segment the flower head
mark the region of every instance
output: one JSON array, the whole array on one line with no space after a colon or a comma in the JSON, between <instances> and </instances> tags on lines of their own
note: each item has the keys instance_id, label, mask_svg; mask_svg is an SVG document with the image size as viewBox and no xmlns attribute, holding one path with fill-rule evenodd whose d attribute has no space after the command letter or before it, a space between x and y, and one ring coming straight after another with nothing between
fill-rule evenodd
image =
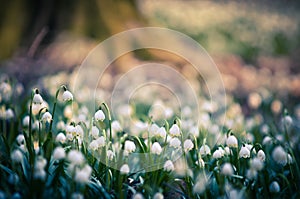
<instances>
[{"instance_id":1,"label":"flower head","mask_svg":"<svg viewBox=\"0 0 300 199\"><path fill-rule=\"evenodd\" d=\"M233 135L231 135L227 138L226 143L228 147L238 148L236 147L238 147L238 142L237 138Z\"/></svg>"},{"instance_id":2,"label":"flower head","mask_svg":"<svg viewBox=\"0 0 300 199\"><path fill-rule=\"evenodd\" d=\"M285 150L280 146L276 146L273 151L272 153L272 157L274 161L283 166L285 166L286 165L288 160L287 161L287 156L288 156Z\"/></svg>"},{"instance_id":3,"label":"flower head","mask_svg":"<svg viewBox=\"0 0 300 199\"><path fill-rule=\"evenodd\" d=\"M35 104L42 104L43 103L43 99L41 95L40 94L36 92L34 95L32 102Z\"/></svg>"},{"instance_id":4,"label":"flower head","mask_svg":"<svg viewBox=\"0 0 300 199\"><path fill-rule=\"evenodd\" d=\"M71 92L68 90L66 90L63 92L62 99L63 97L63 101L72 101L73 100L73 96Z\"/></svg>"},{"instance_id":5,"label":"flower head","mask_svg":"<svg viewBox=\"0 0 300 199\"><path fill-rule=\"evenodd\" d=\"M56 160L60 160L65 158L66 156L65 150L61 147L56 147L53 152L53 159Z\"/></svg>"},{"instance_id":6,"label":"flower head","mask_svg":"<svg viewBox=\"0 0 300 199\"><path fill-rule=\"evenodd\" d=\"M42 117L42 121L46 122L50 122L52 120L52 116L51 113L49 113L48 111L44 113Z\"/></svg>"},{"instance_id":7,"label":"flower head","mask_svg":"<svg viewBox=\"0 0 300 199\"><path fill-rule=\"evenodd\" d=\"M176 136L175 138L171 138L170 143L170 147L179 148L180 148L181 144L181 142Z\"/></svg>"},{"instance_id":8,"label":"flower head","mask_svg":"<svg viewBox=\"0 0 300 199\"><path fill-rule=\"evenodd\" d=\"M103 111L101 110L99 110L95 113L94 117L96 122L97 121L104 121L105 117L105 115Z\"/></svg>"},{"instance_id":9,"label":"flower head","mask_svg":"<svg viewBox=\"0 0 300 199\"><path fill-rule=\"evenodd\" d=\"M120 169L120 173L123 174L127 175L130 171L130 169L128 165L129 164L126 164L122 165Z\"/></svg>"},{"instance_id":10,"label":"flower head","mask_svg":"<svg viewBox=\"0 0 300 199\"><path fill-rule=\"evenodd\" d=\"M233 175L234 172L233 169L232 165L229 163L224 163L222 167L221 168L221 173L224 175L229 176Z\"/></svg>"},{"instance_id":11,"label":"flower head","mask_svg":"<svg viewBox=\"0 0 300 199\"><path fill-rule=\"evenodd\" d=\"M135 143L129 140L127 140L126 139L124 148L125 152L130 153L134 152L136 150L136 146Z\"/></svg>"},{"instance_id":12,"label":"flower head","mask_svg":"<svg viewBox=\"0 0 300 199\"><path fill-rule=\"evenodd\" d=\"M242 158L249 158L250 156L250 151L246 146L242 146L241 150L240 148L239 157Z\"/></svg>"},{"instance_id":13,"label":"flower head","mask_svg":"<svg viewBox=\"0 0 300 199\"><path fill-rule=\"evenodd\" d=\"M19 163L23 161L23 155L21 151L17 149L15 150L11 153L11 158L14 163Z\"/></svg>"},{"instance_id":14,"label":"flower head","mask_svg":"<svg viewBox=\"0 0 300 199\"><path fill-rule=\"evenodd\" d=\"M66 139L66 135L65 137L64 133L60 132L62 133L59 133L56 137L55 141L61 143L61 144L65 143Z\"/></svg>"},{"instance_id":15,"label":"flower head","mask_svg":"<svg viewBox=\"0 0 300 199\"><path fill-rule=\"evenodd\" d=\"M207 145L202 145L199 151L202 156L209 155L211 154L211 151L209 146Z\"/></svg>"},{"instance_id":16,"label":"flower head","mask_svg":"<svg viewBox=\"0 0 300 199\"><path fill-rule=\"evenodd\" d=\"M186 152L191 150L195 147L194 146L193 142L189 139L188 139L184 141L184 149Z\"/></svg>"},{"instance_id":17,"label":"flower head","mask_svg":"<svg viewBox=\"0 0 300 199\"><path fill-rule=\"evenodd\" d=\"M162 149L159 143L157 142L153 143L153 144L151 148L151 153L155 154L160 155L162 151Z\"/></svg>"},{"instance_id":18,"label":"flower head","mask_svg":"<svg viewBox=\"0 0 300 199\"><path fill-rule=\"evenodd\" d=\"M169 172L174 170L174 165L172 161L171 160L167 160L164 165L164 167L163 167L165 171Z\"/></svg>"},{"instance_id":19,"label":"flower head","mask_svg":"<svg viewBox=\"0 0 300 199\"><path fill-rule=\"evenodd\" d=\"M178 125L177 124L173 124L169 131L170 135L173 136L180 136L180 129Z\"/></svg>"}]
</instances>

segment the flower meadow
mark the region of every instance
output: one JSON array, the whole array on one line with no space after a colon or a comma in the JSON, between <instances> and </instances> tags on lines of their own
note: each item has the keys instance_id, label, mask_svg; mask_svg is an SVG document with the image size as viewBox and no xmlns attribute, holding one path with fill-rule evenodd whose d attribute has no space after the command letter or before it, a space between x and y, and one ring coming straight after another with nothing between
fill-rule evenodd
<instances>
[{"instance_id":1,"label":"flower meadow","mask_svg":"<svg viewBox=\"0 0 300 199\"><path fill-rule=\"evenodd\" d=\"M48 89L35 88L26 91L21 84L10 78L2 76L0 84L0 198L117 198L152 198L156 199L169 198L299 198L300 179L299 162L300 158L299 131L300 108L286 109L286 105L271 96L265 97L260 93L250 93L246 105L249 110L245 115L242 105L233 96L227 95L226 119L224 123L218 118L211 119L212 114L218 112L218 105L211 103L205 96L199 96L200 112L198 124L192 121L194 110L189 107L180 107L180 111L162 101L155 102L161 109L151 108L153 104L142 102L119 106L117 114L112 115L111 108L106 102L99 102L92 111L64 85L57 87L55 95L51 95ZM126 119L131 118L130 123Z\"/></svg>"}]
</instances>

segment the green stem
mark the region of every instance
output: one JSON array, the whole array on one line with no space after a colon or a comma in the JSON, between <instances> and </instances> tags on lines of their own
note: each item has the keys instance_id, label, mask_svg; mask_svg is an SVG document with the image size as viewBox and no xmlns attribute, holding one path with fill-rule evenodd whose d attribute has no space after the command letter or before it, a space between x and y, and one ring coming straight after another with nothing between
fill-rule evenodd
<instances>
[{"instance_id":1,"label":"green stem","mask_svg":"<svg viewBox=\"0 0 300 199\"><path fill-rule=\"evenodd\" d=\"M102 105L105 107L107 114L109 125L109 129L110 135L109 139L110 137L110 141L112 144L112 126L111 125L112 121L111 117L110 110L107 104L103 102Z\"/></svg>"}]
</instances>

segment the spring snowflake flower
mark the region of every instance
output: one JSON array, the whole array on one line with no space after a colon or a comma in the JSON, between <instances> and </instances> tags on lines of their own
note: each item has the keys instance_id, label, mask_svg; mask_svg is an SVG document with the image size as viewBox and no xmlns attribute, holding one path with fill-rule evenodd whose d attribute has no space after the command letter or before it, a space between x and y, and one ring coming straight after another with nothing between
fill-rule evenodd
<instances>
[{"instance_id":1,"label":"spring snowflake flower","mask_svg":"<svg viewBox=\"0 0 300 199\"><path fill-rule=\"evenodd\" d=\"M88 165L86 164L82 169L76 168L74 179L74 181L80 184L84 184L88 183L91 176L92 170L92 168Z\"/></svg>"},{"instance_id":2,"label":"spring snowflake flower","mask_svg":"<svg viewBox=\"0 0 300 199\"><path fill-rule=\"evenodd\" d=\"M136 146L135 143L129 140L127 140L126 139L124 148L125 152L129 153L128 154L133 152L136 150Z\"/></svg>"},{"instance_id":3,"label":"spring snowflake flower","mask_svg":"<svg viewBox=\"0 0 300 199\"><path fill-rule=\"evenodd\" d=\"M67 125L65 129L66 133L69 134L75 135L76 134L76 130L74 126L72 125Z\"/></svg>"},{"instance_id":4,"label":"spring snowflake flower","mask_svg":"<svg viewBox=\"0 0 300 199\"><path fill-rule=\"evenodd\" d=\"M202 145L199 151L202 156L209 155L211 154L211 151L209 146L207 145Z\"/></svg>"},{"instance_id":5,"label":"spring snowflake flower","mask_svg":"<svg viewBox=\"0 0 300 199\"><path fill-rule=\"evenodd\" d=\"M6 110L5 113L5 118L8 119L12 119L14 117L14 113L12 109L11 110L10 108Z\"/></svg>"},{"instance_id":6,"label":"spring snowflake flower","mask_svg":"<svg viewBox=\"0 0 300 199\"><path fill-rule=\"evenodd\" d=\"M272 143L272 138L268 136L264 137L264 138L262 142L263 145L267 145L271 143Z\"/></svg>"},{"instance_id":7,"label":"spring snowflake flower","mask_svg":"<svg viewBox=\"0 0 300 199\"><path fill-rule=\"evenodd\" d=\"M94 117L96 122L97 121L104 121L105 117L105 115L103 111L101 110L99 110L95 113Z\"/></svg>"},{"instance_id":8,"label":"spring snowflake flower","mask_svg":"<svg viewBox=\"0 0 300 199\"><path fill-rule=\"evenodd\" d=\"M228 147L238 148L236 147L238 147L238 142L237 138L233 135L231 135L227 138L226 143Z\"/></svg>"},{"instance_id":9,"label":"spring snowflake flower","mask_svg":"<svg viewBox=\"0 0 300 199\"><path fill-rule=\"evenodd\" d=\"M239 157L242 158L249 158L250 156L250 151L246 146L242 146L241 150L240 148Z\"/></svg>"},{"instance_id":10,"label":"spring snowflake flower","mask_svg":"<svg viewBox=\"0 0 300 199\"><path fill-rule=\"evenodd\" d=\"M160 127L158 130L158 134L161 138L165 138L167 134L165 127Z\"/></svg>"},{"instance_id":11,"label":"spring snowflake flower","mask_svg":"<svg viewBox=\"0 0 300 199\"><path fill-rule=\"evenodd\" d=\"M49 113L48 111L44 113L42 117L42 121L46 122L50 122L52 120L52 116L51 113Z\"/></svg>"},{"instance_id":12,"label":"spring snowflake flower","mask_svg":"<svg viewBox=\"0 0 300 199\"><path fill-rule=\"evenodd\" d=\"M263 162L258 158L257 157L253 158L250 162L250 166L251 168L256 170L259 171L263 169L264 165Z\"/></svg>"},{"instance_id":13,"label":"spring snowflake flower","mask_svg":"<svg viewBox=\"0 0 300 199\"><path fill-rule=\"evenodd\" d=\"M56 136L56 137L55 141L62 144L65 143L66 139L66 137L62 132L60 133Z\"/></svg>"},{"instance_id":14,"label":"spring snowflake flower","mask_svg":"<svg viewBox=\"0 0 300 199\"><path fill-rule=\"evenodd\" d=\"M105 141L105 137L103 136L100 137L96 139L98 140L96 140L98 144L98 147L104 147L106 145Z\"/></svg>"},{"instance_id":15,"label":"spring snowflake flower","mask_svg":"<svg viewBox=\"0 0 300 199\"><path fill-rule=\"evenodd\" d=\"M153 199L164 199L164 197L162 193L157 192L153 197Z\"/></svg>"},{"instance_id":16,"label":"spring snowflake flower","mask_svg":"<svg viewBox=\"0 0 300 199\"><path fill-rule=\"evenodd\" d=\"M46 173L44 169L47 164L47 160L46 159L42 157L38 157L35 163L34 168L34 178L36 179L45 180L47 174Z\"/></svg>"},{"instance_id":17,"label":"spring snowflake flower","mask_svg":"<svg viewBox=\"0 0 300 199\"><path fill-rule=\"evenodd\" d=\"M263 150L259 150L257 154L257 156L261 161L265 161L265 154Z\"/></svg>"},{"instance_id":18,"label":"spring snowflake flower","mask_svg":"<svg viewBox=\"0 0 300 199\"><path fill-rule=\"evenodd\" d=\"M153 144L151 148L151 153L155 154L160 155L162 151L162 149L159 143L157 142L153 143Z\"/></svg>"},{"instance_id":19,"label":"spring snowflake flower","mask_svg":"<svg viewBox=\"0 0 300 199\"><path fill-rule=\"evenodd\" d=\"M174 137L176 138L171 138L170 143L170 147L179 148L180 148L181 144L181 142L178 138Z\"/></svg>"},{"instance_id":20,"label":"spring snowflake flower","mask_svg":"<svg viewBox=\"0 0 300 199\"><path fill-rule=\"evenodd\" d=\"M11 154L11 158L14 163L21 163L23 160L23 153L19 150L18 149L14 150Z\"/></svg>"},{"instance_id":21,"label":"spring snowflake flower","mask_svg":"<svg viewBox=\"0 0 300 199\"><path fill-rule=\"evenodd\" d=\"M175 167L174 169L174 165L172 161L171 160L167 160L164 165L164 167L163 167L165 171L170 172L170 171L174 171Z\"/></svg>"},{"instance_id":22,"label":"spring snowflake flower","mask_svg":"<svg viewBox=\"0 0 300 199\"><path fill-rule=\"evenodd\" d=\"M107 150L107 157L111 162L115 156L115 153L111 150Z\"/></svg>"},{"instance_id":23,"label":"spring snowflake flower","mask_svg":"<svg viewBox=\"0 0 300 199\"><path fill-rule=\"evenodd\" d=\"M84 199L84 196L80 193L74 192L76 193L72 193L71 198L72 199Z\"/></svg>"},{"instance_id":24,"label":"spring snowflake flower","mask_svg":"<svg viewBox=\"0 0 300 199\"><path fill-rule=\"evenodd\" d=\"M180 136L180 129L178 125L177 124L173 124L169 131L170 135L174 137L176 136Z\"/></svg>"},{"instance_id":25,"label":"spring snowflake flower","mask_svg":"<svg viewBox=\"0 0 300 199\"><path fill-rule=\"evenodd\" d=\"M190 133L196 137L200 136L199 135L199 130L198 126L192 126L189 131L190 131Z\"/></svg>"},{"instance_id":26,"label":"spring snowflake flower","mask_svg":"<svg viewBox=\"0 0 300 199\"><path fill-rule=\"evenodd\" d=\"M66 156L65 150L61 147L56 147L53 152L53 159L56 160L61 160L65 158Z\"/></svg>"},{"instance_id":27,"label":"spring snowflake flower","mask_svg":"<svg viewBox=\"0 0 300 199\"><path fill-rule=\"evenodd\" d=\"M83 138L84 134L84 130L82 129L81 125L76 125L75 128L75 132L77 137Z\"/></svg>"},{"instance_id":28,"label":"spring snowflake flower","mask_svg":"<svg viewBox=\"0 0 300 199\"><path fill-rule=\"evenodd\" d=\"M229 163L224 163L222 167L221 168L221 173L226 176L229 176L233 175L234 172L233 169L232 165Z\"/></svg>"},{"instance_id":29,"label":"spring snowflake flower","mask_svg":"<svg viewBox=\"0 0 300 199\"><path fill-rule=\"evenodd\" d=\"M25 142L25 138L23 134L19 134L16 139L16 140L19 145L23 145Z\"/></svg>"},{"instance_id":30,"label":"spring snowflake flower","mask_svg":"<svg viewBox=\"0 0 300 199\"><path fill-rule=\"evenodd\" d=\"M224 151L226 155L230 155L231 154L231 150L227 145L224 149Z\"/></svg>"},{"instance_id":31,"label":"spring snowflake flower","mask_svg":"<svg viewBox=\"0 0 300 199\"><path fill-rule=\"evenodd\" d=\"M65 123L63 121L59 121L56 125L56 128L59 130L64 130L65 128Z\"/></svg>"},{"instance_id":32,"label":"spring snowflake flower","mask_svg":"<svg viewBox=\"0 0 300 199\"><path fill-rule=\"evenodd\" d=\"M196 182L193 188L193 192L196 194L201 194L205 191L208 184L209 184L208 180L208 176L205 175L207 174L200 174L197 178Z\"/></svg>"},{"instance_id":33,"label":"spring snowflake flower","mask_svg":"<svg viewBox=\"0 0 300 199\"><path fill-rule=\"evenodd\" d=\"M158 135L159 126L156 124L152 124L149 128L149 134L152 136L158 136L159 134Z\"/></svg>"},{"instance_id":34,"label":"spring snowflake flower","mask_svg":"<svg viewBox=\"0 0 300 199\"><path fill-rule=\"evenodd\" d=\"M97 141L98 140L93 140L89 145L89 147L92 151L96 151L99 147L99 145Z\"/></svg>"},{"instance_id":35,"label":"spring snowflake flower","mask_svg":"<svg viewBox=\"0 0 300 199\"><path fill-rule=\"evenodd\" d=\"M123 164L125 165L122 165L120 169L120 173L126 175L130 172L130 168L129 168L128 164Z\"/></svg>"},{"instance_id":36,"label":"spring snowflake flower","mask_svg":"<svg viewBox=\"0 0 300 199\"><path fill-rule=\"evenodd\" d=\"M74 150L72 150L68 153L67 158L70 162L70 163L75 165L79 165L83 164L84 160L85 160L83 155L80 151Z\"/></svg>"},{"instance_id":37,"label":"spring snowflake flower","mask_svg":"<svg viewBox=\"0 0 300 199\"><path fill-rule=\"evenodd\" d=\"M286 165L288 160L287 161L287 156L288 156L285 150L280 146L276 146L273 151L272 153L272 157L274 161L283 166L285 166Z\"/></svg>"},{"instance_id":38,"label":"spring snowflake flower","mask_svg":"<svg viewBox=\"0 0 300 199\"><path fill-rule=\"evenodd\" d=\"M195 147L194 146L193 142L189 139L188 139L184 141L184 149L186 152L191 150Z\"/></svg>"},{"instance_id":39,"label":"spring snowflake flower","mask_svg":"<svg viewBox=\"0 0 300 199\"><path fill-rule=\"evenodd\" d=\"M205 164L205 163L201 157L198 162L198 160L196 161L196 165L199 165L200 168L204 168Z\"/></svg>"},{"instance_id":40,"label":"spring snowflake flower","mask_svg":"<svg viewBox=\"0 0 300 199\"><path fill-rule=\"evenodd\" d=\"M246 175L247 179L251 180L256 179L257 175L257 170L253 168L251 168L247 170Z\"/></svg>"},{"instance_id":41,"label":"spring snowflake flower","mask_svg":"<svg viewBox=\"0 0 300 199\"><path fill-rule=\"evenodd\" d=\"M280 186L278 182L277 181L273 181L270 185L269 188L270 192L275 193L279 193L280 191Z\"/></svg>"},{"instance_id":42,"label":"spring snowflake flower","mask_svg":"<svg viewBox=\"0 0 300 199\"><path fill-rule=\"evenodd\" d=\"M122 131L122 128L120 124L117 120L114 120L111 125L112 126L112 130L115 132L119 132Z\"/></svg>"},{"instance_id":43,"label":"spring snowflake flower","mask_svg":"<svg viewBox=\"0 0 300 199\"><path fill-rule=\"evenodd\" d=\"M132 199L144 199L143 195L141 193L137 193L133 195Z\"/></svg>"},{"instance_id":44,"label":"spring snowflake flower","mask_svg":"<svg viewBox=\"0 0 300 199\"><path fill-rule=\"evenodd\" d=\"M99 130L96 126L92 126L90 133L91 136L95 139L97 139L99 136Z\"/></svg>"},{"instance_id":45,"label":"spring snowflake flower","mask_svg":"<svg viewBox=\"0 0 300 199\"><path fill-rule=\"evenodd\" d=\"M251 153L251 150L253 147L253 145L251 144L245 144L245 146ZM255 147L252 151L255 155L256 153Z\"/></svg>"},{"instance_id":46,"label":"spring snowflake flower","mask_svg":"<svg viewBox=\"0 0 300 199\"><path fill-rule=\"evenodd\" d=\"M24 127L28 127L29 125L30 118L29 115L27 115L23 118L22 123Z\"/></svg>"},{"instance_id":47,"label":"spring snowflake flower","mask_svg":"<svg viewBox=\"0 0 300 199\"><path fill-rule=\"evenodd\" d=\"M213 158L218 159L223 157L223 154L221 150L217 149L218 150L215 150L213 154Z\"/></svg>"},{"instance_id":48,"label":"spring snowflake flower","mask_svg":"<svg viewBox=\"0 0 300 199\"><path fill-rule=\"evenodd\" d=\"M73 100L73 96L71 92L69 90L65 90L67 91L64 91L62 97L64 102L65 101L72 101Z\"/></svg>"},{"instance_id":49,"label":"spring snowflake flower","mask_svg":"<svg viewBox=\"0 0 300 199\"><path fill-rule=\"evenodd\" d=\"M32 101L34 104L40 104L40 106L43 102L43 99L41 95L39 93L35 93Z\"/></svg>"}]
</instances>

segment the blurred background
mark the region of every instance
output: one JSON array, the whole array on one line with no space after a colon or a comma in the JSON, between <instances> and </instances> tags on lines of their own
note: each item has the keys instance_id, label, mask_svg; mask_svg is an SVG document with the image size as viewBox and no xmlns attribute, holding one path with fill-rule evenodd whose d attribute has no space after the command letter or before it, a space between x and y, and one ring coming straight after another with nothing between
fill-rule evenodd
<instances>
[{"instance_id":1,"label":"blurred background","mask_svg":"<svg viewBox=\"0 0 300 199\"><path fill-rule=\"evenodd\" d=\"M179 31L188 35L201 44L213 58L222 73L223 80L227 91L231 93L241 101L247 100L248 94L256 92L262 95L270 95L274 98L280 98L284 104L295 104L299 102L300 90L300 2L290 0L256 1L182 1L118 0L109 1L104 0L11 0L1 2L0 13L0 71L16 78L24 84L25 88L34 84L41 78L63 72L67 74L72 72L82 61L93 47L112 35L131 28L150 26L165 27ZM142 60L159 60L169 62L184 71L185 61L169 53L149 50L135 52L130 55L122 57L114 63L122 70L122 67L128 67L133 62L138 62Z\"/></svg>"}]
</instances>

